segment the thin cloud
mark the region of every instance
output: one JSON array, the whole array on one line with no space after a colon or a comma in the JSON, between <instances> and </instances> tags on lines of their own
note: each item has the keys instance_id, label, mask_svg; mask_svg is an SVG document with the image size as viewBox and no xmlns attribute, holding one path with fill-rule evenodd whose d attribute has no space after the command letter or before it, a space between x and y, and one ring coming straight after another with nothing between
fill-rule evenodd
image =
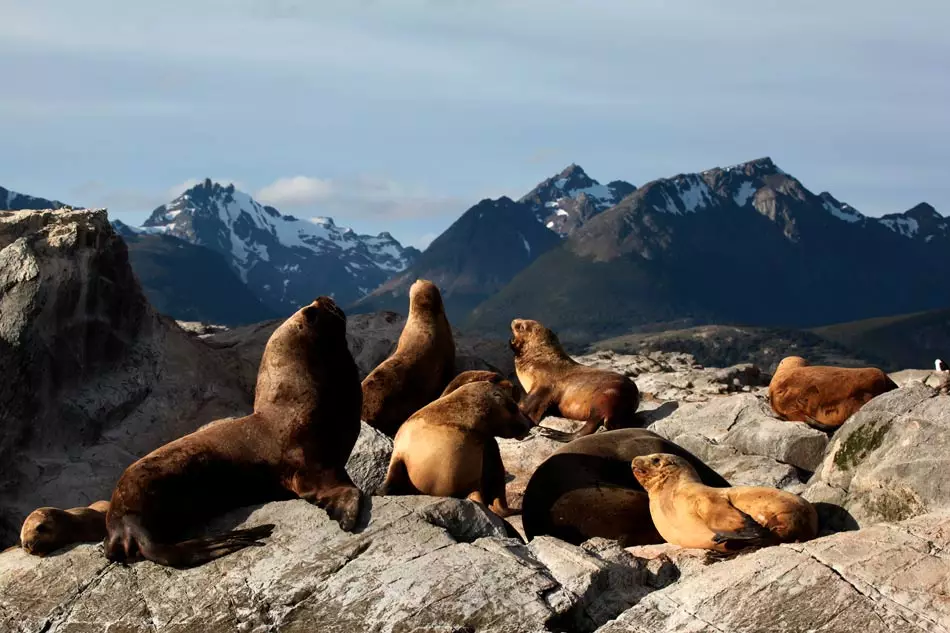
<instances>
[{"instance_id":1,"label":"thin cloud","mask_svg":"<svg viewBox=\"0 0 950 633\"><path fill-rule=\"evenodd\" d=\"M286 178L281 178L257 191L255 197L260 201L276 207L307 207L326 200L332 196L334 189L333 183L329 180L304 176L294 176Z\"/></svg>"}]
</instances>

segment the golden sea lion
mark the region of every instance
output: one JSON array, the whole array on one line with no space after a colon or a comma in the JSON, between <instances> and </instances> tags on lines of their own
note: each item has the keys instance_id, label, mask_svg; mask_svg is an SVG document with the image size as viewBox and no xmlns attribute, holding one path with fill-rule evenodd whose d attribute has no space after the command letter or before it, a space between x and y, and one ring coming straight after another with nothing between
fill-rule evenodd
<instances>
[{"instance_id":1,"label":"golden sea lion","mask_svg":"<svg viewBox=\"0 0 950 633\"><path fill-rule=\"evenodd\" d=\"M536 425L547 413L586 422L583 428L566 439L576 439L593 433L603 424L607 430L640 426L635 416L639 403L639 392L635 383L627 377L612 371L584 366L573 360L563 349L556 335L537 321L516 318L511 324L512 336L510 344L515 356L515 366L518 379L527 395L522 402L522 409Z\"/></svg>"},{"instance_id":2,"label":"golden sea lion","mask_svg":"<svg viewBox=\"0 0 950 633\"><path fill-rule=\"evenodd\" d=\"M345 530L353 530L359 515L362 497L344 468L359 433L361 396L357 367L348 349L345 335L346 317L330 297L320 297L285 321L271 336L265 348L258 373L253 413L247 417L217 421L151 452L128 467L118 480L107 516L106 557L113 561L127 561L139 556L163 565L182 567L195 566L254 544L272 531L272 524L207 537L181 541L187 531L213 516L233 508L296 496L322 507Z\"/></svg>"},{"instance_id":3,"label":"golden sea lion","mask_svg":"<svg viewBox=\"0 0 950 633\"><path fill-rule=\"evenodd\" d=\"M504 517L516 513L508 507L505 486L505 471L495 437L521 438L528 434L533 425L523 414L506 389L486 381L468 383L423 408L407 420L397 432L383 494L422 494L445 497L466 498L488 505L497 516Z\"/></svg>"},{"instance_id":4,"label":"golden sea lion","mask_svg":"<svg viewBox=\"0 0 950 633\"><path fill-rule=\"evenodd\" d=\"M703 481L711 486L728 487L728 482L691 453L651 431L637 428L603 432L583 437L564 445L548 457L533 473L525 489L523 505L523 525L528 539L543 535L550 535L574 544L579 544L593 537L601 537L619 540L625 546L659 543L663 542L650 517L648 496L631 471L630 463L636 457L657 452L674 453L688 459L701 474Z\"/></svg>"},{"instance_id":5,"label":"golden sea lion","mask_svg":"<svg viewBox=\"0 0 950 633\"><path fill-rule=\"evenodd\" d=\"M512 398L515 398L514 389L512 383L496 372L488 370L468 370L457 375L446 387L443 391L440 397L444 397L464 385L476 382L487 382L499 385L508 391Z\"/></svg>"},{"instance_id":6,"label":"golden sea lion","mask_svg":"<svg viewBox=\"0 0 950 633\"><path fill-rule=\"evenodd\" d=\"M824 430L836 429L874 397L898 387L882 370L875 368L844 368L825 366L809 366L803 358L791 355L780 362L769 385L769 400L774 411L785 420L805 422L814 427Z\"/></svg>"},{"instance_id":7,"label":"golden sea lion","mask_svg":"<svg viewBox=\"0 0 950 633\"><path fill-rule=\"evenodd\" d=\"M65 509L50 507L42 507L35 510L26 517L20 532L20 545L27 553L41 556L74 543L102 541L106 534L106 514L109 508L109 501L100 500L88 506Z\"/></svg>"},{"instance_id":8,"label":"golden sea lion","mask_svg":"<svg viewBox=\"0 0 950 633\"><path fill-rule=\"evenodd\" d=\"M450 325L446 317L440 291L431 281L418 280L411 286L409 316L401 334L395 351L362 381L363 402L361 419L371 426L392 437L404 421L417 411L437 398L453 377L455 369L455 345Z\"/></svg>"},{"instance_id":9,"label":"golden sea lion","mask_svg":"<svg viewBox=\"0 0 950 633\"><path fill-rule=\"evenodd\" d=\"M657 453L634 458L631 463L632 472L648 493L650 513L654 524L661 535L667 542L687 548L701 548L725 553L747 548L787 542L802 542L816 537L818 532L818 518L815 508L800 496L774 488L745 486L724 488L714 488L703 484L692 465L678 455Z\"/></svg>"}]
</instances>

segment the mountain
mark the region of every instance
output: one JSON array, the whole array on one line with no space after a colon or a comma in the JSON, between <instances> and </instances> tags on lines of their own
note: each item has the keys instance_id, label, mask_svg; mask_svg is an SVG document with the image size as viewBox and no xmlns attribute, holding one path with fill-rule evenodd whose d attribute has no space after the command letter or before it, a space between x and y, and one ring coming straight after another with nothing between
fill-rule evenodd
<instances>
[{"instance_id":1,"label":"mountain","mask_svg":"<svg viewBox=\"0 0 950 633\"><path fill-rule=\"evenodd\" d=\"M231 185L226 186L206 180L181 194L173 201L154 210L142 228L145 232L173 236L190 243L208 248L222 256L229 267L270 310L286 314L319 295L330 295L343 305L355 301L396 273L401 272L417 258L419 253L415 248L404 247L387 232L375 236L359 235L350 229L339 227L329 218L299 219L257 202Z\"/></svg>"},{"instance_id":2,"label":"mountain","mask_svg":"<svg viewBox=\"0 0 950 633\"><path fill-rule=\"evenodd\" d=\"M358 313L385 309L405 312L408 305L407 292L417 278L431 279L441 288L449 318L463 319L475 307L501 289L519 272L548 250L559 245L563 236L568 235L636 189L633 185L618 180L605 186L590 178L580 166L572 164L560 173L545 180L516 202L507 197L483 200L471 208L431 243L414 264L388 281L351 307Z\"/></svg>"},{"instance_id":3,"label":"mountain","mask_svg":"<svg viewBox=\"0 0 950 633\"><path fill-rule=\"evenodd\" d=\"M616 181L603 185L590 178L580 166L572 164L558 174L545 180L519 200L523 203L528 204L540 222L548 228L562 236L570 235L574 230L581 226L594 216L613 206L636 190L635 185L622 181Z\"/></svg>"},{"instance_id":4,"label":"mountain","mask_svg":"<svg viewBox=\"0 0 950 633\"><path fill-rule=\"evenodd\" d=\"M74 208L56 200L50 200L19 193L0 187L0 210L40 210L47 209Z\"/></svg>"},{"instance_id":5,"label":"mountain","mask_svg":"<svg viewBox=\"0 0 950 633\"><path fill-rule=\"evenodd\" d=\"M152 234L131 228L116 219L111 224L128 246L130 263L150 303L160 312L182 321L198 321L232 326L259 322L279 316L277 312L265 306L235 274L221 255L210 249L190 243L170 235Z\"/></svg>"},{"instance_id":6,"label":"mountain","mask_svg":"<svg viewBox=\"0 0 950 633\"><path fill-rule=\"evenodd\" d=\"M950 254L943 231L947 220L920 206L904 213L875 220L826 194L816 196L767 157L734 166L652 181L579 227L558 247L538 258L499 292L474 310L467 326L481 331L506 332L511 317L533 317L544 319L567 340L591 341L624 334L641 325L674 321L802 328L881 315L945 307L950 279L935 272L950 270Z\"/></svg>"}]
</instances>

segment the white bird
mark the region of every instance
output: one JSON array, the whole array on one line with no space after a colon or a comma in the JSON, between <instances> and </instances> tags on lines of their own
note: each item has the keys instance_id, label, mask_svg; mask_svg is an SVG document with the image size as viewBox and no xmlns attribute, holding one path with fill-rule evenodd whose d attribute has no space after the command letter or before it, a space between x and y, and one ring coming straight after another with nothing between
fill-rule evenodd
<instances>
[{"instance_id":1,"label":"white bird","mask_svg":"<svg viewBox=\"0 0 950 633\"><path fill-rule=\"evenodd\" d=\"M938 372L946 372L950 371L950 369L945 362L938 358L935 361L935 370Z\"/></svg>"}]
</instances>

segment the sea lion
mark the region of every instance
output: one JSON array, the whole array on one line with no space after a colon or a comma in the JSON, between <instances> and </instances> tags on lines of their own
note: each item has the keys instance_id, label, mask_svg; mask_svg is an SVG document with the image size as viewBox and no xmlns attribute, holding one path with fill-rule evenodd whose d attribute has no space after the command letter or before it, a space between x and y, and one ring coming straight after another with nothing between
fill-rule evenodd
<instances>
[{"instance_id":1,"label":"sea lion","mask_svg":"<svg viewBox=\"0 0 950 633\"><path fill-rule=\"evenodd\" d=\"M687 548L700 548L726 553L748 548L788 542L799 542L816 538L818 531L818 515L813 505L799 496L779 489L747 486L724 488L715 488L704 485L690 462L677 455L659 453L637 457L631 461L632 473L648 493L651 518L660 534L667 542Z\"/></svg>"},{"instance_id":2,"label":"sea lion","mask_svg":"<svg viewBox=\"0 0 950 633\"><path fill-rule=\"evenodd\" d=\"M463 385L451 393L427 405L408 419L399 429L395 438L391 461L382 494L424 494L434 496L465 498L487 505L497 516L504 517L520 512L508 507L505 486L505 470L495 437L522 438L528 434L533 425L521 411L507 389L486 380Z\"/></svg>"},{"instance_id":3,"label":"sea lion","mask_svg":"<svg viewBox=\"0 0 950 633\"><path fill-rule=\"evenodd\" d=\"M639 426L635 414L639 405L639 392L635 383L627 377L612 371L588 367L574 361L564 350L555 334L536 320L516 319L511 322L512 337L509 344L514 353L517 378L527 395L522 402L522 409L536 425L547 413L587 423L578 432L563 439L576 439L593 433L603 424L607 430ZM559 434L549 433L554 438Z\"/></svg>"},{"instance_id":4,"label":"sea lion","mask_svg":"<svg viewBox=\"0 0 950 633\"><path fill-rule=\"evenodd\" d=\"M483 381L499 385L508 390L512 398L514 398L514 388L512 383L496 372L488 370L469 370L458 374L446 387L439 398L444 397L464 385Z\"/></svg>"},{"instance_id":5,"label":"sea lion","mask_svg":"<svg viewBox=\"0 0 950 633\"><path fill-rule=\"evenodd\" d=\"M453 377L455 361L455 344L439 290L432 282L419 279L411 286L409 315L394 352L362 381L363 404L361 417L366 423L391 437L395 435L400 425L414 413L437 398Z\"/></svg>"},{"instance_id":6,"label":"sea lion","mask_svg":"<svg viewBox=\"0 0 950 633\"><path fill-rule=\"evenodd\" d=\"M20 532L20 545L27 553L42 556L73 543L102 541L106 534L106 514L109 508L109 501L101 500L88 506L72 508L65 510L53 507L42 507L35 510L26 517Z\"/></svg>"},{"instance_id":7,"label":"sea lion","mask_svg":"<svg viewBox=\"0 0 950 633\"><path fill-rule=\"evenodd\" d=\"M258 542L272 531L272 524L182 542L186 529L224 511L238 507L298 496L324 509L347 532L355 528L363 497L344 469L359 432L361 398L358 370L345 341L346 316L331 298L321 296L286 320L271 336L265 348L258 372L253 414L244 417L217 421L153 451L127 468L118 481L107 517L106 557L113 561L133 560L137 555L165 566L184 567L198 565Z\"/></svg>"},{"instance_id":8,"label":"sea lion","mask_svg":"<svg viewBox=\"0 0 950 633\"><path fill-rule=\"evenodd\" d=\"M876 368L844 368L825 366L809 366L803 358L791 355L780 362L769 385L769 399L772 409L785 420L805 422L814 427L823 430L831 430L841 425L871 399L898 387L884 372Z\"/></svg>"},{"instance_id":9,"label":"sea lion","mask_svg":"<svg viewBox=\"0 0 950 633\"><path fill-rule=\"evenodd\" d=\"M688 460L701 475L702 481L710 486L729 487L728 482L691 453L651 431L637 428L602 432L577 439L561 447L540 464L526 486L523 504L523 525L528 539L543 535L550 535L577 545L595 536L619 540L623 546L663 543L650 517L648 496L631 471L630 462L638 456L661 452L679 455Z\"/></svg>"}]
</instances>

